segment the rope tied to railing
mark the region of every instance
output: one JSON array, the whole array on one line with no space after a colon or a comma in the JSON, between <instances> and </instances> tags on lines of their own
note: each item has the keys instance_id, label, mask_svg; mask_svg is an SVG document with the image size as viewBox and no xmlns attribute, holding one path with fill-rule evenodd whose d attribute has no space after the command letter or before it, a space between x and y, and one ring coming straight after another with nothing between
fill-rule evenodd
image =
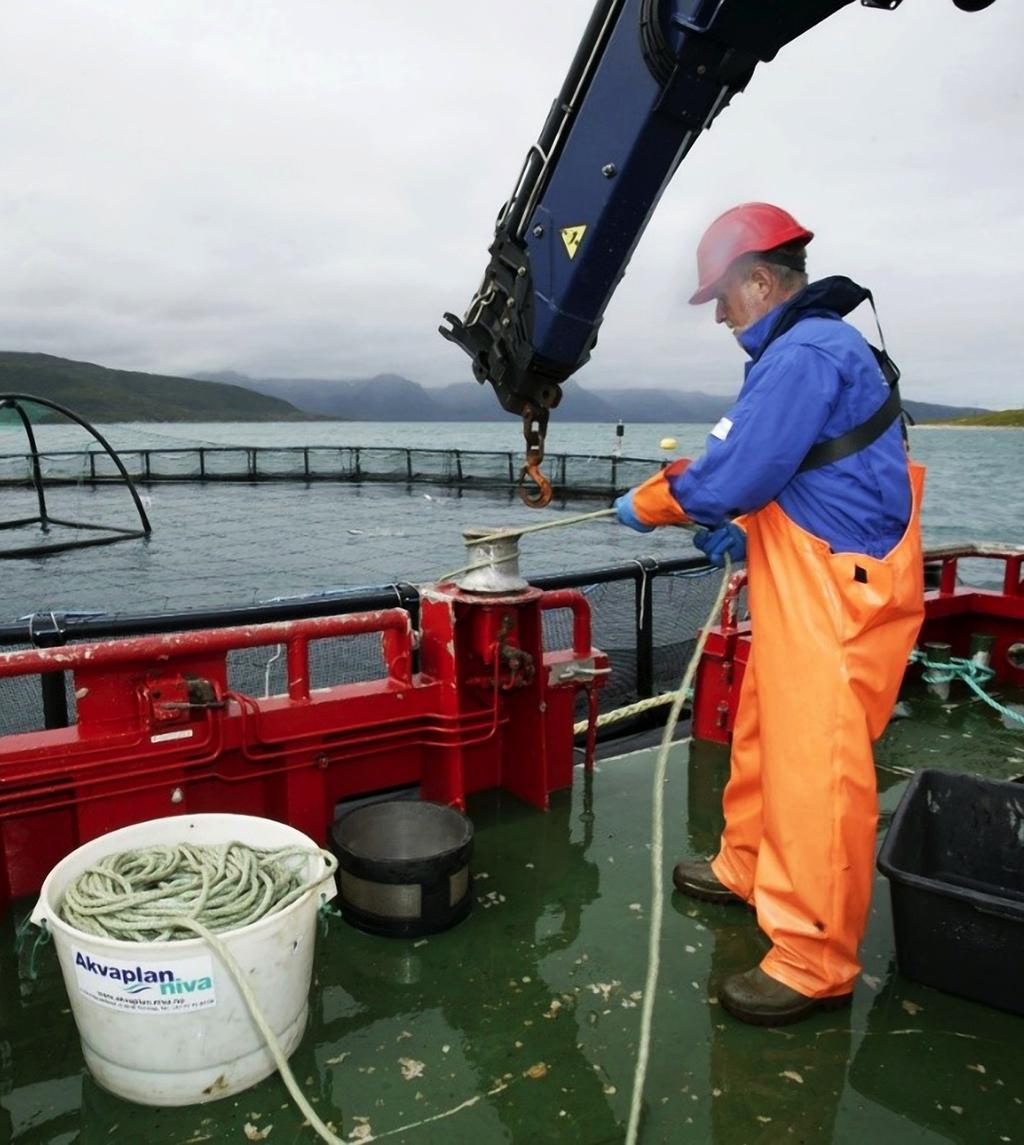
<instances>
[{"instance_id":1,"label":"rope tied to railing","mask_svg":"<svg viewBox=\"0 0 1024 1145\"><path fill-rule=\"evenodd\" d=\"M673 703L677 693L670 692L643 699L599 715L592 725L598 729L641 715L647 712ZM582 720L573 724L573 735L577 736L587 732L591 726L591 720ZM692 700L693 695L692 687L687 695L686 700Z\"/></svg>"}]
</instances>

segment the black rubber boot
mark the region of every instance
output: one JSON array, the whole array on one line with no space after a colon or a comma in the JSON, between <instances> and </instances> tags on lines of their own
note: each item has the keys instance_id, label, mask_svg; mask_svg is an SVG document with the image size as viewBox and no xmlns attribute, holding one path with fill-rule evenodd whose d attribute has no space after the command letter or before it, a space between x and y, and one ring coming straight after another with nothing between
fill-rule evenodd
<instances>
[{"instance_id":1,"label":"black rubber boot","mask_svg":"<svg viewBox=\"0 0 1024 1145\"><path fill-rule=\"evenodd\" d=\"M747 905L745 901L731 891L718 880L713 872L709 861L703 860L678 862L673 871L673 882L677 890L689 897L710 903Z\"/></svg>"},{"instance_id":2,"label":"black rubber boot","mask_svg":"<svg viewBox=\"0 0 1024 1145\"><path fill-rule=\"evenodd\" d=\"M762 1026L780 1026L797 1022L819 1011L832 1011L844 1008L850 1004L853 993L823 998L814 998L803 995L768 975L759 966L749 971L734 975L725 980L718 993L722 1007L735 1017L747 1023Z\"/></svg>"}]
</instances>

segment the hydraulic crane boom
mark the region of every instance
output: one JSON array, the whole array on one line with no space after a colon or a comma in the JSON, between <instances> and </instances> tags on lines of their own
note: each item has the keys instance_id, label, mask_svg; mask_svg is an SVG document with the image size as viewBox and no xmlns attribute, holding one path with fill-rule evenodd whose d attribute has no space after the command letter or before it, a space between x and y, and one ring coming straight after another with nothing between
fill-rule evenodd
<instances>
[{"instance_id":1,"label":"hydraulic crane boom","mask_svg":"<svg viewBox=\"0 0 1024 1145\"><path fill-rule=\"evenodd\" d=\"M590 358L606 307L668 182L695 142L735 94L744 90L758 63L772 60L779 49L854 0L598 0L577 52L537 142L530 149L512 194L499 213L486 273L462 320L447 312L441 333L469 353L477 381L492 383L502 407L523 417L528 452L521 482L525 503L539 507L550 500L550 487L540 471L548 414L561 400L561 385ZM973 12L989 6L994 0L952 0L960 8ZM895 9L903 0L860 0L865 7ZM524 488L527 477L538 486L535 493Z\"/></svg>"}]
</instances>

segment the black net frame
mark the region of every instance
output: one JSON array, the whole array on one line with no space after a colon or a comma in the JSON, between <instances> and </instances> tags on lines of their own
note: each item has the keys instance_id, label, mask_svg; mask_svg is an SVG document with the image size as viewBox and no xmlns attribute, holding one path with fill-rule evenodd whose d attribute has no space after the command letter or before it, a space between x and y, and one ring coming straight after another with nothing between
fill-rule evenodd
<instances>
[{"instance_id":1,"label":"black net frame","mask_svg":"<svg viewBox=\"0 0 1024 1145\"><path fill-rule=\"evenodd\" d=\"M118 455L99 431L90 423L66 407L48 399L28 394L0 393L0 411L10 409L19 420L25 432L30 451L26 456L29 463L31 485L35 492L38 509L37 514L0 522L0 532L37 528L47 538L30 544L0 547L0 559L18 559L48 555L146 537L151 533L151 525L131 476ZM112 464L119 478L126 485L139 516L139 527L131 529L113 525L57 517L50 512L46 500L47 479L43 469L42 458L26 405L36 405L61 415L86 430L103 449L103 454L89 454L94 472L96 457L104 458ZM50 536L53 526L72 531L72 536Z\"/></svg>"}]
</instances>

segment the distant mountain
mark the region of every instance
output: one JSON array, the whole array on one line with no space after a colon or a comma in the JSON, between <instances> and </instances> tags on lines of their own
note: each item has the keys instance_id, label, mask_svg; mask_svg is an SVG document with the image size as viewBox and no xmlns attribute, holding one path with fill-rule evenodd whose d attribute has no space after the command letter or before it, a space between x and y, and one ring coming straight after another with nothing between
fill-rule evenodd
<instances>
[{"instance_id":1,"label":"distant mountain","mask_svg":"<svg viewBox=\"0 0 1024 1145\"><path fill-rule=\"evenodd\" d=\"M713 423L725 414L733 403L734 397L708 394L698 391L650 388L601 390L600 395L617 419L646 423Z\"/></svg>"},{"instance_id":2,"label":"distant mountain","mask_svg":"<svg viewBox=\"0 0 1024 1145\"><path fill-rule=\"evenodd\" d=\"M346 380L267 378L250 378L230 371L197 374L204 380L249 386L257 392L282 398L312 413L345 419L376 421L498 421L508 417L501 409L490 386L467 382L429 389L400 375L381 374L368 378ZM567 385L559 414L566 420L606 422L613 414L600 396L583 390L573 381Z\"/></svg>"},{"instance_id":3,"label":"distant mountain","mask_svg":"<svg viewBox=\"0 0 1024 1145\"><path fill-rule=\"evenodd\" d=\"M0 352L0 392L30 394L57 402L90 421L102 423L133 421L268 421L309 420L311 415L278 398L263 395L240 385L119 370L39 353Z\"/></svg>"},{"instance_id":4,"label":"distant mountain","mask_svg":"<svg viewBox=\"0 0 1024 1145\"><path fill-rule=\"evenodd\" d=\"M509 415L502 410L491 386L467 382L427 391L438 402L443 419L453 421L475 421L506 420ZM556 416L564 421L587 422L615 421L615 415L604 399L604 395L585 390L577 382L569 381L564 388L563 397Z\"/></svg>"},{"instance_id":5,"label":"distant mountain","mask_svg":"<svg viewBox=\"0 0 1024 1145\"><path fill-rule=\"evenodd\" d=\"M232 372L198 374L204 379L249 387L261 393L283 398L309 412L338 418L377 421L498 421L506 418L490 386L467 382L429 389L396 374L382 374L370 378L350 380L251 378ZM566 386L557 415L562 421L651 423L656 424L713 423L726 413L732 403L731 397L691 391L657 388L616 388L588 390L571 380ZM956 407L906 400L905 407L916 421L957 417L982 412L974 407Z\"/></svg>"},{"instance_id":6,"label":"distant mountain","mask_svg":"<svg viewBox=\"0 0 1024 1145\"><path fill-rule=\"evenodd\" d=\"M370 378L343 381L299 378L251 378L233 371L218 371L196 374L197 378L212 382L244 386L256 392L282 399L312 414L347 420L385 421L400 420L438 420L436 403L424 387L398 375L383 374Z\"/></svg>"},{"instance_id":7,"label":"distant mountain","mask_svg":"<svg viewBox=\"0 0 1024 1145\"><path fill-rule=\"evenodd\" d=\"M85 418L102 423L130 421L275 421L331 419L408 422L455 421L504 421L508 416L500 407L490 386L466 382L430 389L397 374L384 374L352 380L253 378L229 370L186 378L120 370L39 353L0 352L0 392L32 393L65 405ZM731 397L675 389L618 387L593 391L569 381L557 414L562 421L599 423L708 424L716 421L731 407ZM918 422L950 421L976 415L1000 417L996 424L1006 424L1006 414L994 415L986 409L905 401L908 412Z\"/></svg>"}]
</instances>

